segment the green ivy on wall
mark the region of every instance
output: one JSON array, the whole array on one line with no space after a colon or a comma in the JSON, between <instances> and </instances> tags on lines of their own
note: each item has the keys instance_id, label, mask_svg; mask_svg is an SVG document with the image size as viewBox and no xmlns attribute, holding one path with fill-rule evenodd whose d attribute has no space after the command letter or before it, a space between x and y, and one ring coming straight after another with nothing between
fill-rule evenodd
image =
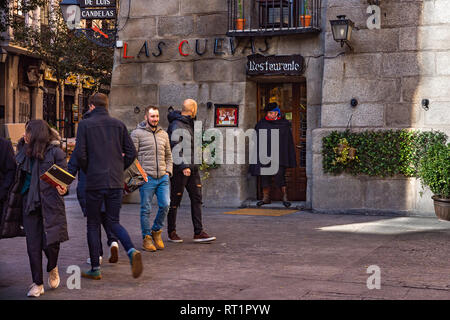
<instances>
[{"instance_id":1,"label":"green ivy on wall","mask_svg":"<svg viewBox=\"0 0 450 320\"><path fill-rule=\"evenodd\" d=\"M348 130L342 132L334 131L323 139L323 147L322 151L323 159L323 169L325 173L334 174L348 173L354 175L363 175L383 177L398 175L404 175L408 177L413 177L417 176L417 169L420 162L421 155L426 153L428 146L434 143L446 143L448 137L445 133L438 131L426 131L408 130L404 129L402 130L368 131L358 132L352 132ZM354 156L346 161L341 160L345 153L349 148L355 148Z\"/></svg>"}]
</instances>

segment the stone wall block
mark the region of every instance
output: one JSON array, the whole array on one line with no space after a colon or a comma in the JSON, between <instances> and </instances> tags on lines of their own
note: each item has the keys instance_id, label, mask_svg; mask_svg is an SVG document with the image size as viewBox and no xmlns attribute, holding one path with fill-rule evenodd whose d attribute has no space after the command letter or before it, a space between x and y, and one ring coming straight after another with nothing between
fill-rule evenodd
<instances>
[{"instance_id":1,"label":"stone wall block","mask_svg":"<svg viewBox=\"0 0 450 320\"><path fill-rule=\"evenodd\" d=\"M118 32L119 39L123 39L126 41L132 39L153 39L157 35L156 28L156 17L149 17L147 18L142 18L136 19L130 18L125 25L125 18L121 20L120 28L123 24L124 26L122 30Z\"/></svg>"},{"instance_id":2,"label":"stone wall block","mask_svg":"<svg viewBox=\"0 0 450 320\"><path fill-rule=\"evenodd\" d=\"M390 103L386 104L385 117L385 122L388 127L412 127L417 126L420 120L420 105L411 103Z\"/></svg>"},{"instance_id":3,"label":"stone wall block","mask_svg":"<svg viewBox=\"0 0 450 320\"><path fill-rule=\"evenodd\" d=\"M111 108L110 113L111 116L119 119L126 125L128 129L135 129L137 125L139 122L143 121L143 109L142 107L141 113L137 114L133 112L135 107L134 105L130 105L128 106L123 106L119 107Z\"/></svg>"},{"instance_id":4,"label":"stone wall block","mask_svg":"<svg viewBox=\"0 0 450 320\"><path fill-rule=\"evenodd\" d=\"M158 34L160 37L175 36L185 36L189 35L194 32L194 18L191 16L163 16L158 18Z\"/></svg>"},{"instance_id":5,"label":"stone wall block","mask_svg":"<svg viewBox=\"0 0 450 320\"><path fill-rule=\"evenodd\" d=\"M434 126L434 125L439 126L448 126L450 123L450 96L449 101L445 102L432 102L429 110L424 113L424 119L425 125Z\"/></svg>"},{"instance_id":6,"label":"stone wall block","mask_svg":"<svg viewBox=\"0 0 450 320\"><path fill-rule=\"evenodd\" d=\"M223 36L227 29L228 25L228 17L227 13L222 13L218 14L214 14L201 16L196 17L195 30L195 34L201 36Z\"/></svg>"},{"instance_id":7,"label":"stone wall block","mask_svg":"<svg viewBox=\"0 0 450 320\"><path fill-rule=\"evenodd\" d=\"M110 99L110 104L112 107L116 107L133 105L142 106L146 106L150 104L157 104L157 95L158 89L157 85L146 85L144 86L116 86L111 88Z\"/></svg>"},{"instance_id":8,"label":"stone wall block","mask_svg":"<svg viewBox=\"0 0 450 320\"><path fill-rule=\"evenodd\" d=\"M188 82L193 80L193 62L168 62L166 63L149 63L143 64L142 71L142 84L158 84L163 83L184 82Z\"/></svg>"},{"instance_id":9,"label":"stone wall block","mask_svg":"<svg viewBox=\"0 0 450 320\"><path fill-rule=\"evenodd\" d=\"M196 0L194 1L181 1L181 14L193 14L191 13L198 14L204 13L221 12L227 12L227 1L219 0Z\"/></svg>"},{"instance_id":10,"label":"stone wall block","mask_svg":"<svg viewBox=\"0 0 450 320\"><path fill-rule=\"evenodd\" d=\"M399 29L399 49L400 51L411 50L417 50L418 46L418 27L405 27Z\"/></svg>"},{"instance_id":11,"label":"stone wall block","mask_svg":"<svg viewBox=\"0 0 450 320\"><path fill-rule=\"evenodd\" d=\"M410 211L414 209L415 197L415 191L414 193L415 183L414 179L390 179L388 178L384 180L374 180L370 179L366 182L367 184L365 197L366 199L365 206L368 208L372 208L405 211Z\"/></svg>"},{"instance_id":12,"label":"stone wall block","mask_svg":"<svg viewBox=\"0 0 450 320\"><path fill-rule=\"evenodd\" d=\"M323 103L331 103L344 102L349 103L352 98L357 98L360 103L365 102L400 102L400 80L390 79L392 80L370 80L362 79L346 78L345 81L332 79L324 79L323 88Z\"/></svg>"},{"instance_id":13,"label":"stone wall block","mask_svg":"<svg viewBox=\"0 0 450 320\"><path fill-rule=\"evenodd\" d=\"M450 77L450 52L437 52L436 55L436 70L438 75L449 75Z\"/></svg>"},{"instance_id":14,"label":"stone wall block","mask_svg":"<svg viewBox=\"0 0 450 320\"><path fill-rule=\"evenodd\" d=\"M412 52L402 52L400 53L388 53L383 56L383 61L382 65L383 71L383 75L387 77L396 77L420 75L433 75L436 69L435 54L431 52L424 52L420 53Z\"/></svg>"},{"instance_id":15,"label":"stone wall block","mask_svg":"<svg viewBox=\"0 0 450 320\"><path fill-rule=\"evenodd\" d=\"M425 98L432 99L436 101L448 101L449 99L448 93L450 86L450 77L446 76L427 77L404 77L402 80L402 97L403 101L407 102L416 101L420 101Z\"/></svg>"},{"instance_id":16,"label":"stone wall block","mask_svg":"<svg viewBox=\"0 0 450 320\"><path fill-rule=\"evenodd\" d=\"M196 84L192 83L180 84L175 83L173 84L163 84L159 86L159 105L164 106L172 106L177 107L181 106L184 100L190 98L195 100L199 103L203 103L208 101L209 97L209 88L208 84Z\"/></svg>"},{"instance_id":17,"label":"stone wall block","mask_svg":"<svg viewBox=\"0 0 450 320\"><path fill-rule=\"evenodd\" d=\"M112 86L123 85L139 85L141 82L141 64L119 64L114 67L112 75Z\"/></svg>"},{"instance_id":18,"label":"stone wall block","mask_svg":"<svg viewBox=\"0 0 450 320\"><path fill-rule=\"evenodd\" d=\"M350 117L352 117L350 124L351 126L362 127L379 127L384 126L384 104L360 104L355 108L351 107L350 104L328 104L322 106L322 126L327 127L346 127L349 122Z\"/></svg>"},{"instance_id":19,"label":"stone wall block","mask_svg":"<svg viewBox=\"0 0 450 320\"><path fill-rule=\"evenodd\" d=\"M194 62L194 77L195 81L215 81L220 82L227 81L231 81L233 73L230 67L230 63L226 60L218 59L214 59L210 60L200 60Z\"/></svg>"},{"instance_id":20,"label":"stone wall block","mask_svg":"<svg viewBox=\"0 0 450 320\"><path fill-rule=\"evenodd\" d=\"M356 78L377 79L380 76L382 55L380 54L358 54L356 55L350 55L344 58L343 64L344 74L345 77Z\"/></svg>"},{"instance_id":21,"label":"stone wall block","mask_svg":"<svg viewBox=\"0 0 450 320\"><path fill-rule=\"evenodd\" d=\"M354 209L364 208L366 183L357 178L344 175L339 176L329 176L313 177L312 205L315 210L331 210Z\"/></svg>"},{"instance_id":22,"label":"stone wall block","mask_svg":"<svg viewBox=\"0 0 450 320\"><path fill-rule=\"evenodd\" d=\"M175 15L179 13L179 6L180 0L131 0L130 18L136 18L150 16L162 16ZM123 9L125 10L121 10L121 14L124 14L125 18L127 10ZM122 1L123 3L128 2L126 1Z\"/></svg>"},{"instance_id":23,"label":"stone wall block","mask_svg":"<svg viewBox=\"0 0 450 320\"><path fill-rule=\"evenodd\" d=\"M325 60L324 65L323 79L343 79L344 75L344 59L342 58L337 58L335 59L329 59Z\"/></svg>"},{"instance_id":24,"label":"stone wall block","mask_svg":"<svg viewBox=\"0 0 450 320\"><path fill-rule=\"evenodd\" d=\"M421 16L421 25L427 25L446 24L450 24L450 15L448 14L450 11L450 1L446 0L437 0L433 1L423 1L423 10Z\"/></svg>"},{"instance_id":25,"label":"stone wall block","mask_svg":"<svg viewBox=\"0 0 450 320\"><path fill-rule=\"evenodd\" d=\"M418 25L420 22L422 11L422 4L418 2L411 2L407 4L396 1L394 2L388 2L380 4L381 12L381 28L389 28Z\"/></svg>"}]
</instances>

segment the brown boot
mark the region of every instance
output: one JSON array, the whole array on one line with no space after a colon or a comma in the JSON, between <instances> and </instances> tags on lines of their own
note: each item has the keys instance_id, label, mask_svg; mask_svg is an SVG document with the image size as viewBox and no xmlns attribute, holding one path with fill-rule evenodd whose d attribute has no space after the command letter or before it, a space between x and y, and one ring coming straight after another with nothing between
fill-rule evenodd
<instances>
[{"instance_id":1,"label":"brown boot","mask_svg":"<svg viewBox=\"0 0 450 320\"><path fill-rule=\"evenodd\" d=\"M157 231L153 231L152 229L151 235L153 240L154 246L155 244L156 249L161 250L165 249L164 248L164 244L162 240L161 233L162 235L162 230Z\"/></svg>"},{"instance_id":2,"label":"brown boot","mask_svg":"<svg viewBox=\"0 0 450 320\"><path fill-rule=\"evenodd\" d=\"M257 204L258 207L263 205L265 204L269 204L271 203L270 196L270 187L266 187L264 188L263 189L263 197L262 201L258 201Z\"/></svg>"},{"instance_id":3,"label":"brown boot","mask_svg":"<svg viewBox=\"0 0 450 320\"><path fill-rule=\"evenodd\" d=\"M283 195L282 198L283 205L287 208L288 208L292 205L291 204L288 200L287 195L287 188L288 187L285 186L281 187L282 195Z\"/></svg>"}]
</instances>

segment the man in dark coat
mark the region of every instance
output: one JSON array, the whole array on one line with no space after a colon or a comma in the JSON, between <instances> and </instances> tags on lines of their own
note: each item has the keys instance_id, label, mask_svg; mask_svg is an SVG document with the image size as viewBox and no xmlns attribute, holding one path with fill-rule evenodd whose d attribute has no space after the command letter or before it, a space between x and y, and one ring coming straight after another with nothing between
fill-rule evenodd
<instances>
[{"instance_id":1,"label":"man in dark coat","mask_svg":"<svg viewBox=\"0 0 450 320\"><path fill-rule=\"evenodd\" d=\"M257 163L250 165L249 169L251 174L255 176L261 176L261 182L263 190L263 200L257 203L258 206L271 203L270 196L270 187L272 183L272 178L274 178L276 186L281 188L283 196L283 203L285 207L290 207L291 203L287 200L287 190L285 176L286 168L291 168L296 167L296 155L290 123L288 120L281 118L281 112L276 102L271 102L265 108L266 116L258 122L255 128L257 132ZM265 164L261 160L261 156L266 156L259 147L259 142L261 138L262 130L267 130L267 156L272 162ZM273 160L274 156L271 149L272 145L277 146L279 154L278 161ZM276 174L265 174L264 169L275 166L278 167ZM278 130L278 140L273 143L271 139L275 132L274 130Z\"/></svg>"},{"instance_id":2,"label":"man in dark coat","mask_svg":"<svg viewBox=\"0 0 450 320\"><path fill-rule=\"evenodd\" d=\"M87 214L86 203L86 175L81 169L77 161L77 157L71 157L68 164L68 170L72 175L76 176L78 172L77 194L77 198L83 214L86 218ZM103 202L101 210L101 222L106 234L107 238L107 243L110 248L109 257L108 259L110 263L118 263L118 240L112 231L109 227L106 216L105 207ZM100 239L100 263L101 265L103 253L101 237L101 230L99 231ZM83 119L89 118L90 111L83 113ZM91 262L89 257L86 262L90 264Z\"/></svg>"},{"instance_id":3,"label":"man in dark coat","mask_svg":"<svg viewBox=\"0 0 450 320\"><path fill-rule=\"evenodd\" d=\"M92 269L82 273L82 277L98 280L102 278L99 261L100 251L100 237L99 233L101 221L101 208L104 201L106 209L107 222L114 233L126 250L130 261L133 277L138 278L143 271L141 254L134 246L127 231L120 223L120 212L122 200L124 183L124 170L131 165L136 157L136 151L125 124L119 120L111 117L108 112L108 97L101 93L97 93L89 98L89 106L91 110L90 118L80 121L76 139L76 146L72 156L76 157L81 169L86 173L86 195L88 242Z\"/></svg>"},{"instance_id":4,"label":"man in dark coat","mask_svg":"<svg viewBox=\"0 0 450 320\"><path fill-rule=\"evenodd\" d=\"M202 219L202 197L201 180L199 170L199 165L194 163L194 122L197 112L197 103L191 99L184 100L182 111L173 111L168 114L169 126L168 131L174 162L173 167L173 175L171 179L171 202L168 214L168 232L169 236L168 240L171 242L180 243L184 241L176 234L176 220L177 210L181 202L182 197L185 187L188 192L191 202L191 213L194 226L194 242L210 242L216 240L216 237L210 236L203 230ZM189 160L181 151L173 155L175 147L182 141L184 137L190 139L190 146L191 156ZM174 138L175 134L179 138ZM182 133L186 133L186 137Z\"/></svg>"},{"instance_id":5,"label":"man in dark coat","mask_svg":"<svg viewBox=\"0 0 450 320\"><path fill-rule=\"evenodd\" d=\"M5 139L0 137L0 217L3 211L3 204L6 200L8 193L8 191L14 180L16 165L13 148L11 142Z\"/></svg>"}]
</instances>

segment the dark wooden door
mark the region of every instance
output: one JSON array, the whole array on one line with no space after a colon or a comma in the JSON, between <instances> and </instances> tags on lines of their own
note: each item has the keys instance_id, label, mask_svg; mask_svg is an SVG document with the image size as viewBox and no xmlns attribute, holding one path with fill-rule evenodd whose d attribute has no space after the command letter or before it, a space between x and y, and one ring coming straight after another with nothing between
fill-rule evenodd
<instances>
[{"instance_id":1,"label":"dark wooden door","mask_svg":"<svg viewBox=\"0 0 450 320\"><path fill-rule=\"evenodd\" d=\"M307 121L306 92L306 82L297 82L295 83L258 83L258 101L257 105L258 111L258 121L265 116L264 108L271 100L276 100L279 105L283 115L287 120L291 122L292 131L296 152L297 168L291 168L286 170L286 180L288 192L288 199L292 201L306 201L306 189L307 185L306 170L306 143ZM279 202L282 198L281 190L272 185L271 192L271 199ZM262 199L262 190L260 182L260 178L258 178L258 199Z\"/></svg>"},{"instance_id":2,"label":"dark wooden door","mask_svg":"<svg viewBox=\"0 0 450 320\"><path fill-rule=\"evenodd\" d=\"M65 95L64 98L64 137L67 138L72 138L76 135L75 134L73 119L73 112L72 107L74 103L74 96L69 95Z\"/></svg>"},{"instance_id":3,"label":"dark wooden door","mask_svg":"<svg viewBox=\"0 0 450 320\"><path fill-rule=\"evenodd\" d=\"M49 125L55 128L57 128L57 116L56 99L56 95L53 93L44 93L43 104L43 119L48 122Z\"/></svg>"}]
</instances>

